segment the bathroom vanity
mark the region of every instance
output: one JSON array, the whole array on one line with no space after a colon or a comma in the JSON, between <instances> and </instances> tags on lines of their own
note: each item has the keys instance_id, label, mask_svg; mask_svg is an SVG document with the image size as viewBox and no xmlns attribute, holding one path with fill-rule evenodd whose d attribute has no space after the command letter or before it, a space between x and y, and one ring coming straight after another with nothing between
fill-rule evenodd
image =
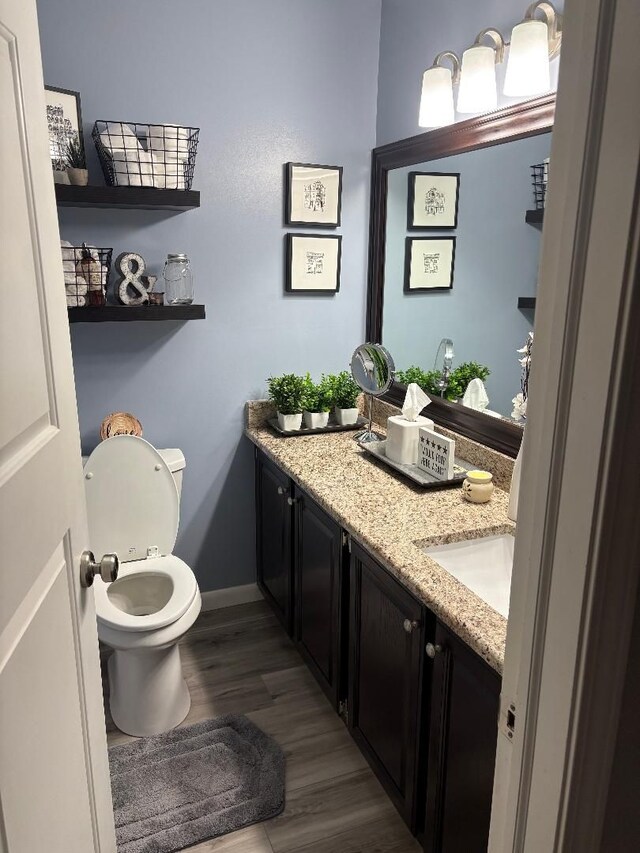
<instances>
[{"instance_id":1,"label":"bathroom vanity","mask_svg":"<svg viewBox=\"0 0 640 853\"><path fill-rule=\"evenodd\" d=\"M253 402L247 408L247 435L255 446L258 584L301 654L408 825L430 853L442 850L486 851L490 816L506 620L425 554L425 547L514 531L506 515L511 460L460 437L467 458L494 471L498 487L490 504L476 505L464 502L459 488L425 493L370 460L347 433L286 439L276 436L266 425L267 405Z\"/></svg>"}]
</instances>

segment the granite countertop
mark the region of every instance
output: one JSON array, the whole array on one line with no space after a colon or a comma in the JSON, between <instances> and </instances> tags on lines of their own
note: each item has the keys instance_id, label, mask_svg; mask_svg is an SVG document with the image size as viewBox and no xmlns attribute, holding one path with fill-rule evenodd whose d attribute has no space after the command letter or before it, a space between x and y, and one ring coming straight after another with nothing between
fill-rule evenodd
<instances>
[{"instance_id":1,"label":"granite countertop","mask_svg":"<svg viewBox=\"0 0 640 853\"><path fill-rule=\"evenodd\" d=\"M394 576L433 611L437 617L501 674L503 668L507 620L425 554L420 547L515 531L515 525L507 518L508 492L496 487L490 503L478 505L463 500L460 488L423 490L371 460L353 439L353 432L285 438L276 434L264 422L271 413L262 401L247 404L246 435L297 483ZM512 461L480 445L461 439L467 446L456 451L477 466L483 462L488 471L500 469L496 480L504 485Z\"/></svg>"}]
</instances>

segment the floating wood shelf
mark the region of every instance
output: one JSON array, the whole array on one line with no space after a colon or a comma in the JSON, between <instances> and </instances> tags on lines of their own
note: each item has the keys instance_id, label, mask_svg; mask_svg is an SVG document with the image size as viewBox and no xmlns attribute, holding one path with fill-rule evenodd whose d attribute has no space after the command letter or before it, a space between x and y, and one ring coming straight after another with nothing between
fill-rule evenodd
<instances>
[{"instance_id":1,"label":"floating wood shelf","mask_svg":"<svg viewBox=\"0 0 640 853\"><path fill-rule=\"evenodd\" d=\"M204 305L196 304L185 305L155 306L150 305L130 307L110 305L102 306L68 307L69 323L92 322L109 322L158 321L175 320L182 321L198 319L204 319L206 315Z\"/></svg>"},{"instance_id":2,"label":"floating wood shelf","mask_svg":"<svg viewBox=\"0 0 640 853\"><path fill-rule=\"evenodd\" d=\"M80 186L61 184L55 184L56 201L59 207L83 207L182 211L200 207L200 192L192 190L162 189L151 187Z\"/></svg>"},{"instance_id":3,"label":"floating wood shelf","mask_svg":"<svg viewBox=\"0 0 640 853\"><path fill-rule=\"evenodd\" d=\"M535 309L536 305L536 297L518 297L518 309Z\"/></svg>"},{"instance_id":4,"label":"floating wood shelf","mask_svg":"<svg viewBox=\"0 0 640 853\"><path fill-rule=\"evenodd\" d=\"M544 209L530 209L526 211L525 217L525 221L530 224L542 224L544 217Z\"/></svg>"}]
</instances>

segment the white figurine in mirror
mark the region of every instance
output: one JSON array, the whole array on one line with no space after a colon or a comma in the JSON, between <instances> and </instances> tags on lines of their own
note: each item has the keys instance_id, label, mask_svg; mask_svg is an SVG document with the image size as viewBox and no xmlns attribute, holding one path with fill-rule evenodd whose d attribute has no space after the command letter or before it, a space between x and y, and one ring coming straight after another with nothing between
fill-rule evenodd
<instances>
[{"instance_id":1,"label":"white figurine in mirror","mask_svg":"<svg viewBox=\"0 0 640 853\"><path fill-rule=\"evenodd\" d=\"M434 428L434 421L419 414L431 402L429 396L415 383L410 383L407 387L405 398L402 408L402 415L388 417L387 425L386 455L391 460L403 464L416 464L418 459L418 432L421 427Z\"/></svg>"},{"instance_id":2,"label":"white figurine in mirror","mask_svg":"<svg viewBox=\"0 0 640 853\"><path fill-rule=\"evenodd\" d=\"M526 420L527 410L528 390L534 335L530 331L524 346L516 352L521 356L519 360L521 367L521 392L514 397L512 401L514 408L511 416L517 420ZM509 495L508 518L515 522L517 518L519 497L522 457L526 430L525 428L518 454L515 461L512 476Z\"/></svg>"}]
</instances>

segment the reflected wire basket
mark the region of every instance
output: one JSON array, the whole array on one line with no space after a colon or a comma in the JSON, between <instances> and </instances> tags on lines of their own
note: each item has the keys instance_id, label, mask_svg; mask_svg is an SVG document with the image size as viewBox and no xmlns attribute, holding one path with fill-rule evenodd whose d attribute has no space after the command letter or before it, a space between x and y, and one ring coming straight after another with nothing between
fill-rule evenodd
<instances>
[{"instance_id":1,"label":"reflected wire basket","mask_svg":"<svg viewBox=\"0 0 640 853\"><path fill-rule=\"evenodd\" d=\"M532 165L531 167L534 202L534 208L541 211L545 206L547 182L548 182L548 162Z\"/></svg>"},{"instance_id":2,"label":"reflected wire basket","mask_svg":"<svg viewBox=\"0 0 640 853\"><path fill-rule=\"evenodd\" d=\"M106 290L112 262L112 248L91 247L83 246L62 246L62 255L65 287L67 307L104 306L106 299Z\"/></svg>"},{"instance_id":3,"label":"reflected wire basket","mask_svg":"<svg viewBox=\"0 0 640 853\"><path fill-rule=\"evenodd\" d=\"M169 189L190 190L192 185L199 134L199 128L169 125L97 120L94 125L92 134L106 183L111 186L142 186Z\"/></svg>"}]
</instances>

